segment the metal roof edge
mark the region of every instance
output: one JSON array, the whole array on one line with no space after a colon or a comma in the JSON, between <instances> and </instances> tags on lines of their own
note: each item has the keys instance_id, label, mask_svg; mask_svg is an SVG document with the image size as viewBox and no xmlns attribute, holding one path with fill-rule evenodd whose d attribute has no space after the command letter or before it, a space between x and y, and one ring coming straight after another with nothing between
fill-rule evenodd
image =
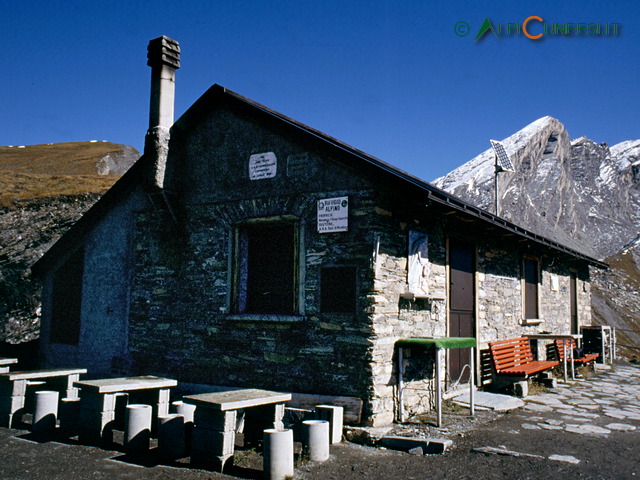
<instances>
[{"instance_id":1,"label":"metal roof edge","mask_svg":"<svg viewBox=\"0 0 640 480\"><path fill-rule=\"evenodd\" d=\"M448 205L528 239L563 252L586 261L599 268L608 269L608 264L540 235L528 230L469 203L443 190L388 163L383 161L317 130L221 86L216 84L212 88L217 88L221 92L262 111L267 114L289 124L294 127L314 136L349 154L369 163L428 192L428 198Z\"/></svg>"},{"instance_id":2,"label":"metal roof edge","mask_svg":"<svg viewBox=\"0 0 640 480\"><path fill-rule=\"evenodd\" d=\"M367 163L426 192L429 199L451 207L535 242L550 247L586 261L600 268L608 269L608 264L507 221L465 201L419 178L324 133L215 83L175 122L172 128L182 129L188 125L192 117L206 107L206 102L217 97L226 97L242 103L309 135L349 155ZM68 243L82 237L92 228L93 222L102 216L113 202L117 202L120 194L139 183L135 176L139 170L144 169L144 153L133 166L61 237L49 249L43 256L32 265L31 270L37 275L46 268L50 257L57 254Z\"/></svg>"},{"instance_id":3,"label":"metal roof edge","mask_svg":"<svg viewBox=\"0 0 640 480\"><path fill-rule=\"evenodd\" d=\"M530 240L570 255L585 261L599 268L606 269L610 268L608 264L550 239L530 231L513 223L492 214L480 208L467 203L448 195L440 197L430 191L428 199L446 205L457 210L479 218L507 231Z\"/></svg>"}]
</instances>

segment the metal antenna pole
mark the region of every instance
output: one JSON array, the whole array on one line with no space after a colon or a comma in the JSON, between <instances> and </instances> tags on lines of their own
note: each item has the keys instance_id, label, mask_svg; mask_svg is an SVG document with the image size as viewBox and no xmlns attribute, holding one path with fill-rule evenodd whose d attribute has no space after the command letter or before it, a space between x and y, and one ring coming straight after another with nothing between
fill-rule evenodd
<instances>
[{"instance_id":1,"label":"metal antenna pole","mask_svg":"<svg viewBox=\"0 0 640 480\"><path fill-rule=\"evenodd\" d=\"M494 181L495 211L495 215L499 217L499 209L498 188L498 177L500 170L498 163L498 158L496 154L495 159L495 164Z\"/></svg>"},{"instance_id":2,"label":"metal antenna pole","mask_svg":"<svg viewBox=\"0 0 640 480\"><path fill-rule=\"evenodd\" d=\"M499 207L499 193L498 176L500 172L507 171L515 171L503 145L499 142L494 140L490 140L495 156L494 190L495 196L495 215L500 216Z\"/></svg>"}]
</instances>

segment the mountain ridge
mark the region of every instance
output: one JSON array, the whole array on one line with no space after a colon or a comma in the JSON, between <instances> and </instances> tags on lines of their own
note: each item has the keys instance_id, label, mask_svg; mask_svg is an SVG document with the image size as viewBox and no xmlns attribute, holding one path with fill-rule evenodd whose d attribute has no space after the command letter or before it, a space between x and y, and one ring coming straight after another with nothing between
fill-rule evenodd
<instances>
[{"instance_id":1,"label":"mountain ridge","mask_svg":"<svg viewBox=\"0 0 640 480\"><path fill-rule=\"evenodd\" d=\"M609 272L593 271L592 308L594 322L613 326L624 332L626 356L633 356L640 345L640 306L634 296L635 289L629 287L640 275L640 261L627 260L640 258L640 178L640 139L624 141L610 147L605 143L598 143L583 136L572 140L563 124L553 117L546 115L501 141L514 164L515 172L498 174L500 216L546 237L611 264ZM494 152L489 148L466 163L434 181L434 185L487 210L494 211Z\"/></svg>"},{"instance_id":2,"label":"mountain ridge","mask_svg":"<svg viewBox=\"0 0 640 480\"><path fill-rule=\"evenodd\" d=\"M133 147L107 142L90 141L10 147L0 147L0 341L15 344L37 339L39 335L40 295L40 285L30 277L30 266L76 221L95 203L141 155Z\"/></svg>"},{"instance_id":3,"label":"mountain ridge","mask_svg":"<svg viewBox=\"0 0 640 480\"><path fill-rule=\"evenodd\" d=\"M89 141L87 142L72 142L14 146L0 146L0 207L9 207L15 201L46 197L55 197L61 195L78 195L90 193L104 193L140 156L136 149L130 146L104 141Z\"/></svg>"}]
</instances>

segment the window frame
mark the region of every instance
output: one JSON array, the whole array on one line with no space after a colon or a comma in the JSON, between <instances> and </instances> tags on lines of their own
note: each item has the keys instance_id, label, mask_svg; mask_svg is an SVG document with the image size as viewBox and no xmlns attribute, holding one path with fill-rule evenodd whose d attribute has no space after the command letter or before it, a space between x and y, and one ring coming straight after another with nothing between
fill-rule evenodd
<instances>
[{"instance_id":1,"label":"window frame","mask_svg":"<svg viewBox=\"0 0 640 480\"><path fill-rule=\"evenodd\" d=\"M233 236L231 256L231 283L229 307L230 311L229 318L241 320L252 319L269 319L281 321L291 321L298 320L303 313L304 305L302 295L304 274L302 257L303 233L302 223L298 217L287 215L281 216L253 218L236 224L233 230ZM242 243L249 240L251 230L263 226L279 225L291 227L292 243L291 271L292 275L291 296L292 303L290 311L282 312L262 311L253 311L241 296L250 294L248 277L249 273L249 249L243 257L243 248L252 249L248 242L245 248Z\"/></svg>"},{"instance_id":2,"label":"window frame","mask_svg":"<svg viewBox=\"0 0 640 480\"><path fill-rule=\"evenodd\" d=\"M355 316L358 311L358 270L357 266L348 264L346 265L333 265L325 265L320 268L320 285L319 310L321 314L332 315L348 315ZM330 308L332 302L327 299L328 289L332 292L336 290L334 286L325 284L326 279L325 275L329 274L329 270L333 270L332 274L339 273L334 271L348 271L353 276L349 280L354 282L350 285L344 285L342 289L337 289L339 293L352 294L350 298L339 299L341 304L344 299L344 304L350 304L348 309L341 310ZM352 287L353 291L349 291Z\"/></svg>"},{"instance_id":3,"label":"window frame","mask_svg":"<svg viewBox=\"0 0 640 480\"><path fill-rule=\"evenodd\" d=\"M51 279L51 300L49 342L55 344L74 346L78 346L80 342L82 319L82 305L83 293L85 254L84 248L80 247L70 255L64 261L53 273ZM72 288L68 287L70 283Z\"/></svg>"},{"instance_id":4,"label":"window frame","mask_svg":"<svg viewBox=\"0 0 640 480\"><path fill-rule=\"evenodd\" d=\"M540 299L542 272L539 258L528 255L523 255L521 262L521 275L522 297L522 318L525 323L529 323L532 321L540 320ZM535 283L529 282L527 272L527 264L532 263L533 268L532 272L535 273ZM527 285L535 285L535 298L529 298ZM535 306L535 316L528 316L528 308L531 306Z\"/></svg>"}]
</instances>

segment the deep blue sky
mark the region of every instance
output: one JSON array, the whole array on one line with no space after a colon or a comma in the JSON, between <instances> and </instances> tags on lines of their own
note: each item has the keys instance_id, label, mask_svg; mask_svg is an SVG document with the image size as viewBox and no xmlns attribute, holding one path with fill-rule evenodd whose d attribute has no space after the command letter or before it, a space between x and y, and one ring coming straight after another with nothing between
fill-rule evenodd
<instances>
[{"instance_id":1,"label":"deep blue sky","mask_svg":"<svg viewBox=\"0 0 640 480\"><path fill-rule=\"evenodd\" d=\"M150 68L146 66L147 41L164 34L180 42L182 67L177 73L176 119L215 82L429 181L439 177L490 147L489 138L501 140L540 117L551 114L565 124L572 138L583 136L611 144L640 137L640 2L634 1L402 1L178 1L0 1L2 75L0 79L0 145L20 145L97 139L129 144L141 150L148 120ZM549 23L582 22L621 23L621 34L614 36L550 36L534 41L522 35L496 37L490 33L479 42L473 40L486 16L495 25L522 21L533 14ZM470 35L458 37L453 27L462 20L469 23ZM541 23L531 22L531 34L541 33Z\"/></svg>"}]
</instances>

